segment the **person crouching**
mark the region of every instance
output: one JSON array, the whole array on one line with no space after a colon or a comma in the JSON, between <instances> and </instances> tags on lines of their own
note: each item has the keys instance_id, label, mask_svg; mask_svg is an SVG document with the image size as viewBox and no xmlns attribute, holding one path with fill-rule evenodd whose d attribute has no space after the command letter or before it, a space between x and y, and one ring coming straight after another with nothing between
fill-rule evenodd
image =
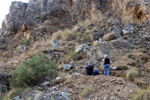
<instances>
[{"instance_id":1,"label":"person crouching","mask_svg":"<svg viewBox=\"0 0 150 100\"><path fill-rule=\"evenodd\" d=\"M94 65L90 62L88 62L88 65L86 67L86 74L89 75L99 75L100 74L99 70L94 70Z\"/></svg>"}]
</instances>

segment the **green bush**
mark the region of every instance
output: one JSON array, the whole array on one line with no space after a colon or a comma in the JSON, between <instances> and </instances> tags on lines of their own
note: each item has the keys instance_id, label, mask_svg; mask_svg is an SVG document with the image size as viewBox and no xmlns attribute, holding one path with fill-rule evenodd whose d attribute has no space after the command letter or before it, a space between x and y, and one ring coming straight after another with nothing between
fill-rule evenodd
<instances>
[{"instance_id":1,"label":"green bush","mask_svg":"<svg viewBox=\"0 0 150 100\"><path fill-rule=\"evenodd\" d=\"M28 39L23 41L23 45L25 45L29 46L30 44L30 40Z\"/></svg>"},{"instance_id":2,"label":"green bush","mask_svg":"<svg viewBox=\"0 0 150 100\"><path fill-rule=\"evenodd\" d=\"M22 87L31 86L35 85L43 79L45 78L43 77L50 75L48 76L53 76L57 75L56 71L55 70L56 66L55 62L47 59L47 60L44 59L44 55L40 54L38 55L36 55L24 62L17 66L17 67L12 73L12 85L18 87Z\"/></svg>"}]
</instances>

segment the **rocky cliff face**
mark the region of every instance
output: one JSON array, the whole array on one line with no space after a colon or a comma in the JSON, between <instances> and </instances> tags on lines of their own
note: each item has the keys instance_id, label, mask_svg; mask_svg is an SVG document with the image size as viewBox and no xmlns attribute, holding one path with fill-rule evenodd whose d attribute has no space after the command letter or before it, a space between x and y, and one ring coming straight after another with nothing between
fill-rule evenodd
<instances>
[{"instance_id":1,"label":"rocky cliff face","mask_svg":"<svg viewBox=\"0 0 150 100\"><path fill-rule=\"evenodd\" d=\"M9 13L6 17L3 23L2 29L0 31L1 34L0 39L0 54L2 55L0 58L0 73L11 73L12 69L13 71L19 63L26 60L39 52L41 52L47 57L51 59L56 59L58 66L57 70L62 78L64 75L67 80L63 83L58 83L54 90L48 83L55 81L55 79L52 81L48 79L45 86L49 86L49 88L44 92L45 87L39 90L43 85L34 90L38 90L34 93L31 92L30 98L36 100L42 99L47 100L55 97L59 100L65 96L69 97L66 92L60 90L60 86L69 88L69 92L73 95L71 100L78 100L80 99L78 94L80 94L85 86L83 84L90 80L86 85L91 84L95 91L90 98L93 100L110 100L111 96L107 96L108 92L112 96L112 100L125 99L129 97L130 93L137 89L137 87L134 83L135 88L130 89L130 85L126 84L122 78L111 77L109 78L102 76L101 77L97 76L94 80L94 77L87 77L84 72L86 63L89 61L93 62L95 64L95 68L102 70L103 65L102 61L104 54L108 54L112 61L111 67L116 68L111 73L112 76L126 77L127 69L135 67L141 71L139 76L137 80L146 78L145 70L141 70L145 67L143 59L149 60L150 53L149 52L150 48L149 39L150 41L149 27L149 23L147 15L145 11L143 2L138 2L143 0L30 0L29 3L16 2L12 2ZM0 74L0 92L5 92L10 89L10 81L11 75L7 75ZM22 98L20 99L28 98L30 94L30 91L28 96L23 97L19 93L17 98ZM129 93L123 94L125 87ZM142 81L138 83L143 85ZM50 93L47 91L53 89ZM109 90L114 90L113 93ZM54 92L57 90L58 94ZM98 97L100 93L102 96ZM147 73L149 73L149 67ZM82 83L82 79L85 79ZM76 75L74 78L74 73ZM120 86L122 87L120 91ZM147 63L150 65L150 62ZM49 33L49 37L47 36ZM97 86L101 86L97 88Z\"/></svg>"},{"instance_id":2,"label":"rocky cliff face","mask_svg":"<svg viewBox=\"0 0 150 100\"><path fill-rule=\"evenodd\" d=\"M20 30L22 29L23 24L27 24L32 30L38 23L44 22L44 20L49 19L53 20L54 17L59 18L65 18L65 20L70 20L81 19L83 20L84 18L91 17L90 14L91 12L95 10L95 11L108 2L109 2L109 0L105 0L105 2L101 0L30 0L28 4L27 3L17 2L12 2L9 13L6 17L3 23L1 34L5 34L16 33Z\"/></svg>"}]
</instances>

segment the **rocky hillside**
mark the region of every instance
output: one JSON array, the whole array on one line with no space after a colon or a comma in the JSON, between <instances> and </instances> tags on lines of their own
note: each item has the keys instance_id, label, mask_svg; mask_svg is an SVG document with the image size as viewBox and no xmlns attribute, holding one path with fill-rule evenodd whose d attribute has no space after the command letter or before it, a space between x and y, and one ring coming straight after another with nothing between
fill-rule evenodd
<instances>
[{"instance_id":1,"label":"rocky hillside","mask_svg":"<svg viewBox=\"0 0 150 100\"><path fill-rule=\"evenodd\" d=\"M29 3L16 2L12 2L9 13L5 18L0 33L0 55L1 53L0 62L0 94L2 93L4 100L14 99L15 100L52 100L50 99L59 100L130 100L140 87L145 88L149 87L150 75L150 54L149 49L150 51L149 16L149 1L139 0L30 0ZM11 85L12 73L20 63L29 59L34 55L38 54L39 52L43 53L46 59L56 60L58 76L56 77L44 77L35 85L28 89L16 88ZM104 54L108 54L112 62L111 66L112 68L110 77L106 77L102 75L96 76L85 76L85 67L88 61L90 61L94 63L96 69L100 70L103 75L103 65L102 61ZM148 100L150 99L143 99L149 96L140 96L141 100Z\"/></svg>"}]
</instances>

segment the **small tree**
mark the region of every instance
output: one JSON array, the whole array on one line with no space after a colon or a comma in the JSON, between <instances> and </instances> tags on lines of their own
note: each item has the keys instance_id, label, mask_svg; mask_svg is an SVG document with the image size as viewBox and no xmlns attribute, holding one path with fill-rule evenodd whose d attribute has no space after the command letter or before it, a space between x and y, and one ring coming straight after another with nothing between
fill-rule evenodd
<instances>
[{"instance_id":1,"label":"small tree","mask_svg":"<svg viewBox=\"0 0 150 100\"><path fill-rule=\"evenodd\" d=\"M24 62L17 66L17 67L12 73L12 84L13 86L22 87L31 86L36 84L41 81L41 80L45 78L45 76L49 76L47 75L53 76L57 75L56 70L55 72L56 65L54 61L44 59L44 55L40 54L38 55L36 55Z\"/></svg>"}]
</instances>

